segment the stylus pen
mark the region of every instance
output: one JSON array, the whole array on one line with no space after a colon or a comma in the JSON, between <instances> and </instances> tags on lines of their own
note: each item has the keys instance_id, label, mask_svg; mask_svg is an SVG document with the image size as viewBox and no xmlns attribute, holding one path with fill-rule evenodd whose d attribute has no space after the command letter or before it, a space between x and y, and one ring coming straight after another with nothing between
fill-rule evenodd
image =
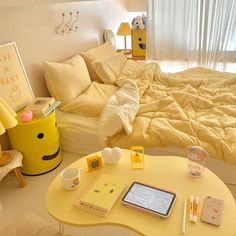
<instances>
[{"instance_id":1,"label":"stylus pen","mask_svg":"<svg viewBox=\"0 0 236 236\"><path fill-rule=\"evenodd\" d=\"M182 233L185 233L186 223L186 216L187 204L187 200L185 199L184 201L183 214L182 229Z\"/></svg>"}]
</instances>

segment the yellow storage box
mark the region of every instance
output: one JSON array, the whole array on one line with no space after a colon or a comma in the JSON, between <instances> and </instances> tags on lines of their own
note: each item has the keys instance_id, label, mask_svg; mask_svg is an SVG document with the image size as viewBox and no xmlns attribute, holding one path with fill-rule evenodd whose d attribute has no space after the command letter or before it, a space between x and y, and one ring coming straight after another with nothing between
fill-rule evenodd
<instances>
[{"instance_id":1,"label":"yellow storage box","mask_svg":"<svg viewBox=\"0 0 236 236\"><path fill-rule=\"evenodd\" d=\"M8 130L9 137L12 147L23 154L23 173L29 175L36 175L45 173L57 167L60 163L62 158L61 153L59 139L59 133L56 125L55 112L51 112L48 116L44 117L34 117L30 122L24 123L20 120L19 115L17 116L18 124L17 126L13 128Z\"/></svg>"},{"instance_id":2,"label":"yellow storage box","mask_svg":"<svg viewBox=\"0 0 236 236\"><path fill-rule=\"evenodd\" d=\"M132 56L135 57L145 57L146 51L146 29L135 29L137 30L132 30Z\"/></svg>"}]
</instances>

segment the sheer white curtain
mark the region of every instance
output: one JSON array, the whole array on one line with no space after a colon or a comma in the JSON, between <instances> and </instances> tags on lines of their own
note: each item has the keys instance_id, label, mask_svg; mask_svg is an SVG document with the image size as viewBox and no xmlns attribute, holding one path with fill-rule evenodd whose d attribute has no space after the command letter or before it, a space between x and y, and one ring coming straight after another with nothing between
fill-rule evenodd
<instances>
[{"instance_id":1,"label":"sheer white curtain","mask_svg":"<svg viewBox=\"0 0 236 236\"><path fill-rule=\"evenodd\" d=\"M148 0L147 15L148 19L147 36L147 50L146 54L147 60L172 60L185 61L190 66L201 66L221 70L227 70L236 72L236 0Z\"/></svg>"}]
</instances>

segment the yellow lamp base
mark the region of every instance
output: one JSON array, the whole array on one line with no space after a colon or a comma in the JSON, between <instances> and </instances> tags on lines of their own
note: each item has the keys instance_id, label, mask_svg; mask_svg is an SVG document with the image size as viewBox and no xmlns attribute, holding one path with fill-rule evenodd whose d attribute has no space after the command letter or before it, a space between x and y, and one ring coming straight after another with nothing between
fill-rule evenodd
<instances>
[{"instance_id":1,"label":"yellow lamp base","mask_svg":"<svg viewBox=\"0 0 236 236\"><path fill-rule=\"evenodd\" d=\"M10 153L4 152L2 153L2 157L0 157L0 167L3 166L4 166L10 163L12 159L12 155Z\"/></svg>"}]
</instances>

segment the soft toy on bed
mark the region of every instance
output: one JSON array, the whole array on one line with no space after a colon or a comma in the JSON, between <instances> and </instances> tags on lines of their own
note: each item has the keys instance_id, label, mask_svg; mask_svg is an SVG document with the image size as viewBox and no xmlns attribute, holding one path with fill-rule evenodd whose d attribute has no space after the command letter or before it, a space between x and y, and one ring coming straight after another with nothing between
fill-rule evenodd
<instances>
[{"instance_id":1,"label":"soft toy on bed","mask_svg":"<svg viewBox=\"0 0 236 236\"><path fill-rule=\"evenodd\" d=\"M132 24L132 29L135 29L133 30L138 29L144 29L145 28L143 18L142 16L137 16L133 19Z\"/></svg>"}]
</instances>

